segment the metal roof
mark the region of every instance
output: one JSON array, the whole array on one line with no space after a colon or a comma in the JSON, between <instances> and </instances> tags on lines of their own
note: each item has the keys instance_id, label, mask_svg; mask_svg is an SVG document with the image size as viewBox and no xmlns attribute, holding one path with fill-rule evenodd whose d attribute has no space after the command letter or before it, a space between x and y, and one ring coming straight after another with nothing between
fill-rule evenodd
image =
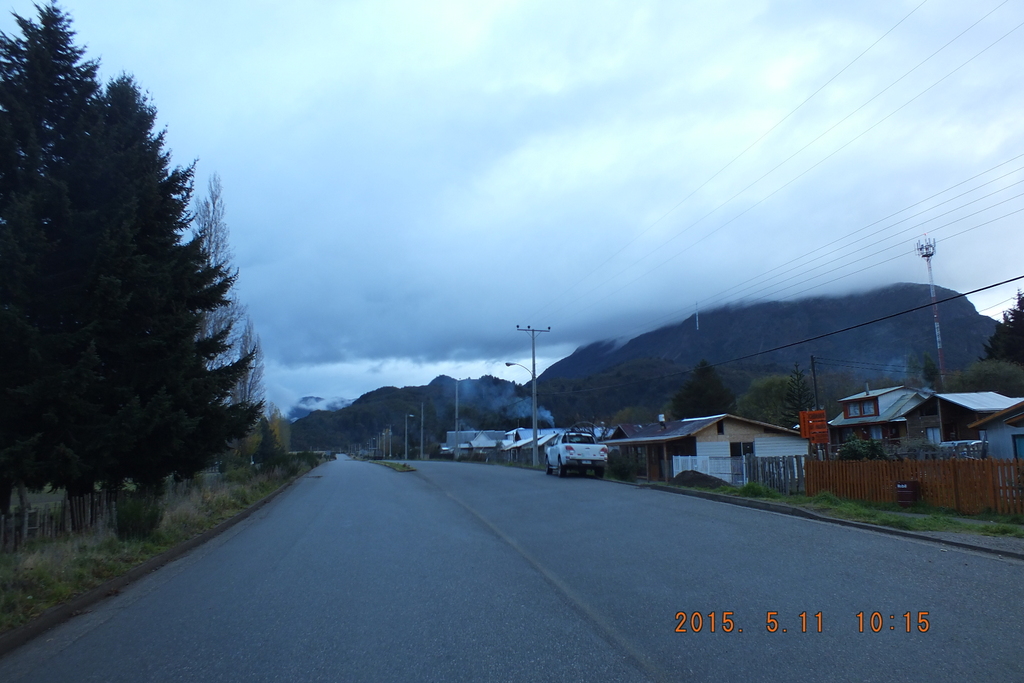
<instances>
[{"instance_id":1,"label":"metal roof","mask_svg":"<svg viewBox=\"0 0 1024 683\"><path fill-rule=\"evenodd\" d=\"M905 414L927 400L930 397L912 389L905 389L908 393L904 396L897 399L884 411L877 415L846 418L844 412L829 422L831 427L863 426L895 421L902 419ZM887 394L891 389L882 391ZM905 387L896 387L901 390Z\"/></svg>"},{"instance_id":2,"label":"metal roof","mask_svg":"<svg viewBox=\"0 0 1024 683\"><path fill-rule=\"evenodd\" d=\"M891 387L863 392L839 399L840 402L850 401L867 398L876 397L898 390L917 391L904 386L897 386L895 387Z\"/></svg>"},{"instance_id":3,"label":"metal roof","mask_svg":"<svg viewBox=\"0 0 1024 683\"><path fill-rule=\"evenodd\" d=\"M1022 426L1020 423L1024 416L1024 401L1019 400L1014 405L978 420L968 426L973 429L984 429L989 424L1001 421L1005 422L1008 426L1017 427Z\"/></svg>"},{"instance_id":4,"label":"metal roof","mask_svg":"<svg viewBox=\"0 0 1024 683\"><path fill-rule=\"evenodd\" d=\"M690 436L718 422L724 418L728 418L776 430L783 433L798 434L798 431L729 414L720 414L712 416L693 418L683 420L667 421L663 429L660 422L647 425L630 437L621 439L614 439L606 441L607 444L620 444L662 442Z\"/></svg>"},{"instance_id":5,"label":"metal roof","mask_svg":"<svg viewBox=\"0 0 1024 683\"><path fill-rule=\"evenodd\" d=\"M1022 398L1010 398L996 392L987 392L955 393L941 393L936 395L942 399L976 412L994 412L1004 410L1020 402Z\"/></svg>"}]
</instances>

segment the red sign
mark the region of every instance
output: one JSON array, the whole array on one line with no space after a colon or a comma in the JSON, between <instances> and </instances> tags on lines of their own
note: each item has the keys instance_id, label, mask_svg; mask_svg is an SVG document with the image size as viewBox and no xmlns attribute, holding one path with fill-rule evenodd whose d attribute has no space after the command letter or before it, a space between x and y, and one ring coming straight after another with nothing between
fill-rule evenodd
<instances>
[{"instance_id":1,"label":"red sign","mask_svg":"<svg viewBox=\"0 0 1024 683\"><path fill-rule=\"evenodd\" d=\"M829 435L827 417L825 411L821 410L815 411L800 411L800 431L801 437L809 439L812 444L825 444L829 443Z\"/></svg>"}]
</instances>

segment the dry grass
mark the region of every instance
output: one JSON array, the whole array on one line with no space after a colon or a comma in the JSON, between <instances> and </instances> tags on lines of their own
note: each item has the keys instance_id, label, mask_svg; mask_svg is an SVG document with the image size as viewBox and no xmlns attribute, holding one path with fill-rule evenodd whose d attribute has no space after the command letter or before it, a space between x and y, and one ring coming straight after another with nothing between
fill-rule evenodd
<instances>
[{"instance_id":1,"label":"dry grass","mask_svg":"<svg viewBox=\"0 0 1024 683\"><path fill-rule=\"evenodd\" d=\"M241 474L218 481L201 480L189 487L172 487L162 500L164 513L158 529L149 538L142 540L119 540L113 529L100 527L87 533L29 542L15 553L0 553L0 634L18 626L48 609L124 573L144 561L210 528L250 506L292 479L276 472L252 476Z\"/></svg>"}]
</instances>

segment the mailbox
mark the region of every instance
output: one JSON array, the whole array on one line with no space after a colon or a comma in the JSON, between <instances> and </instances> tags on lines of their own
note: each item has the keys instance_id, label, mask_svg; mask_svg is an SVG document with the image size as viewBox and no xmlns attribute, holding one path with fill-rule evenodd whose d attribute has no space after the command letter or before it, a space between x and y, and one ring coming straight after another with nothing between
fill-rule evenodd
<instances>
[{"instance_id":1,"label":"mailbox","mask_svg":"<svg viewBox=\"0 0 1024 683\"><path fill-rule=\"evenodd\" d=\"M897 502L900 506L907 507L911 506L920 499L920 481L896 481Z\"/></svg>"}]
</instances>

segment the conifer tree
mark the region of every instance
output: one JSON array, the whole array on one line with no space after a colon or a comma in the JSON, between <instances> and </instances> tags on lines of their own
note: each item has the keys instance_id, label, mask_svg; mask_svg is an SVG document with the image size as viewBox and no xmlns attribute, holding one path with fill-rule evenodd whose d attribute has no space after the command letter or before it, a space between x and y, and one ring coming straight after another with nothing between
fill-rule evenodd
<instances>
[{"instance_id":1,"label":"conifer tree","mask_svg":"<svg viewBox=\"0 0 1024 683\"><path fill-rule=\"evenodd\" d=\"M806 377L800 368L798 363L795 363L787 385L785 403L785 410L783 416L785 426L791 428L798 424L800 419L799 412L809 410L814 407L814 395L808 384Z\"/></svg>"},{"instance_id":2,"label":"conifer tree","mask_svg":"<svg viewBox=\"0 0 1024 683\"><path fill-rule=\"evenodd\" d=\"M1006 361L1024 366L1024 294L1018 289L1015 305L1003 313L1003 321L996 323L996 328L985 347L986 359Z\"/></svg>"},{"instance_id":3,"label":"conifer tree","mask_svg":"<svg viewBox=\"0 0 1024 683\"><path fill-rule=\"evenodd\" d=\"M671 409L673 416L677 419L706 416L732 412L735 408L735 396L724 384L716 371L707 361L702 359L694 369L690 377L671 401Z\"/></svg>"},{"instance_id":4,"label":"conifer tree","mask_svg":"<svg viewBox=\"0 0 1024 683\"><path fill-rule=\"evenodd\" d=\"M93 242L76 223L80 215L73 209L77 169L73 161L88 153L98 114L92 103L98 91L95 62L82 61L83 51L73 44L69 18L50 4L39 8L39 23L16 16L21 38L0 35L0 352L5 366L0 378L0 491L16 481L33 488L64 477L77 477L85 466L80 453L95 435L80 425L96 412L83 388L95 380L98 360L90 343L89 328L75 315L84 295L81 285L88 271Z\"/></svg>"},{"instance_id":5,"label":"conifer tree","mask_svg":"<svg viewBox=\"0 0 1024 683\"><path fill-rule=\"evenodd\" d=\"M0 37L0 350L11 370L0 377L0 490L6 480L66 487L71 494L90 491L96 483L115 486L129 478L142 485L155 485L168 475L191 476L232 439L245 435L258 417L260 404L229 404L228 396L252 361L253 352L214 367L211 361L225 351L231 327L204 336L199 329L203 314L226 306L234 278L219 264L210 264L197 240L187 241L193 169L172 167L161 133L154 133L156 112L129 76L120 76L101 89L96 81L96 64L82 61L83 51L75 46L69 18L53 5L40 6L38 23L18 17L22 38Z\"/></svg>"}]
</instances>

